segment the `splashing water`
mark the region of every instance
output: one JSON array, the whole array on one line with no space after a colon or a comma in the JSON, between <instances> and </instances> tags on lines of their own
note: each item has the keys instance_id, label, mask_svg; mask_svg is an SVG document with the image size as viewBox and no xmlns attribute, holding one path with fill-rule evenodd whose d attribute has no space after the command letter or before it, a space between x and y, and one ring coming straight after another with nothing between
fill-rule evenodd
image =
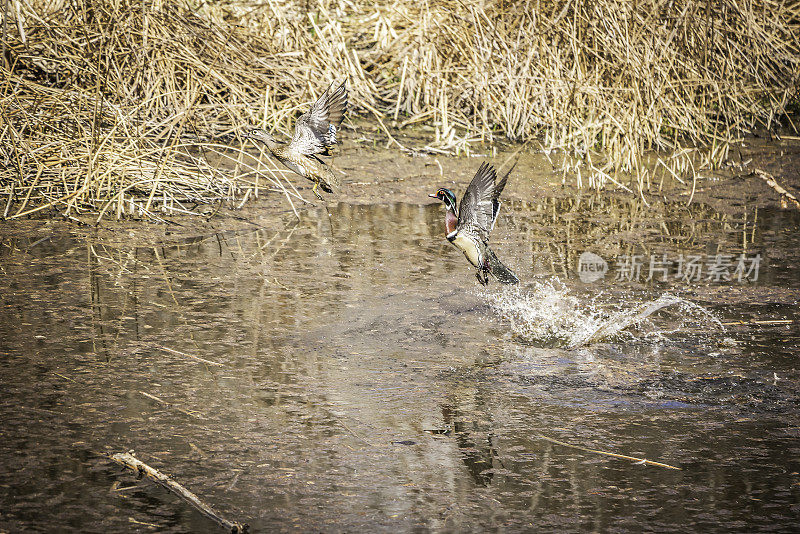
<instances>
[{"instance_id":1,"label":"splashing water","mask_svg":"<svg viewBox=\"0 0 800 534\"><path fill-rule=\"evenodd\" d=\"M632 337L662 338L667 334L678 332L690 321L695 324L699 322L724 330L720 321L704 308L682 298L666 293L654 300L633 304L623 309L611 309L611 305L599 303L599 296L586 301L572 294L557 278L549 282L535 283L532 288L504 287L498 292L484 291L482 295L496 312L511 323L513 333L527 343L566 347L571 349L602 340L624 335ZM670 328L658 327L649 319L657 312L668 307L675 308L681 312L681 318Z\"/></svg>"}]
</instances>

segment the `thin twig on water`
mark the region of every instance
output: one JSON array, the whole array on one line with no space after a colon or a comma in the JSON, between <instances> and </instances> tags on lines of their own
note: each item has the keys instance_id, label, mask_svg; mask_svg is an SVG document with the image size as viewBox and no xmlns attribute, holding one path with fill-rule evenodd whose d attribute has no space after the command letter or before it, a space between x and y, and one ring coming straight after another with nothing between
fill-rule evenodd
<instances>
[{"instance_id":1,"label":"thin twig on water","mask_svg":"<svg viewBox=\"0 0 800 534\"><path fill-rule=\"evenodd\" d=\"M207 364L221 367L225 365L224 364L208 360L191 354L186 353L173 349L165 347L159 347L161 350L188 358Z\"/></svg>"},{"instance_id":2,"label":"thin twig on water","mask_svg":"<svg viewBox=\"0 0 800 534\"><path fill-rule=\"evenodd\" d=\"M587 452L628 460L646 465L651 465L676 470L681 470L681 468L664 463L649 460L642 458L593 449L570 444L541 434L536 434L539 438L550 442L556 444L570 448Z\"/></svg>"}]
</instances>

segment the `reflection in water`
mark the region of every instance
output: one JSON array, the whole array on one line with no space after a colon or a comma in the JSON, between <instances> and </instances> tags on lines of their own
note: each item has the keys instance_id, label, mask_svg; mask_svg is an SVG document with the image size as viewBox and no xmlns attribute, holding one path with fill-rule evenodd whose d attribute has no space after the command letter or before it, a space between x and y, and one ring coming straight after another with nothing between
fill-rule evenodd
<instances>
[{"instance_id":1,"label":"reflection in water","mask_svg":"<svg viewBox=\"0 0 800 534\"><path fill-rule=\"evenodd\" d=\"M493 236L498 251L523 280L519 295L507 296L495 285L482 292L460 254L444 240L440 206L399 204L368 206L340 205L304 212L301 220L276 218L254 230L201 236L173 245L114 247L86 238L2 237L1 392L0 498L2 530L128 531L136 520L168 533L206 531L206 520L166 494L118 472L94 452L136 450L142 459L174 476L220 510L261 530L522 530L614 530L669 529L680 523L690 529L789 530L798 508L797 391L799 220L791 212L767 212L736 219L701 206L642 206L635 201L589 198L506 204ZM575 274L577 259L587 248L608 259L626 253L761 253L768 259L756 284L579 282ZM785 318L795 323L720 329L692 307L670 307L637 324L627 312L668 293L704 306L723 322ZM669 471L593 455L540 439L542 435L577 445L680 465L683 471ZM563 343L542 343L543 337L522 335L520 318L495 312L503 298L536 311L524 322L530 329L553 329ZM565 350L578 330L594 342ZM627 323L629 336L596 335Z\"/></svg>"},{"instance_id":2,"label":"reflection in water","mask_svg":"<svg viewBox=\"0 0 800 534\"><path fill-rule=\"evenodd\" d=\"M496 464L503 468L502 462L493 444L493 434L491 430L483 431L477 421L470 420L471 413L463 414L456 405L442 404L441 408L443 421L446 430L440 433L454 436L457 443L461 459L475 483L487 487L491 482L494 475L494 469Z\"/></svg>"}]
</instances>

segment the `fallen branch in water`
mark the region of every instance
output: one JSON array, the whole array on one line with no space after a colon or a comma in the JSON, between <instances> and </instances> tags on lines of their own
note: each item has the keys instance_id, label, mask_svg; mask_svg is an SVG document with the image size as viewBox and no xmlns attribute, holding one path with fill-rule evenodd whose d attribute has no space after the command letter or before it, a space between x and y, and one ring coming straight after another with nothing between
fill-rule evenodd
<instances>
[{"instance_id":1,"label":"fallen branch in water","mask_svg":"<svg viewBox=\"0 0 800 534\"><path fill-rule=\"evenodd\" d=\"M213 520L231 533L248 533L248 525L230 521L222 517L209 506L204 503L193 493L162 473L137 459L131 452L127 453L118 453L107 456L112 460L141 475L145 475L166 489L172 492L191 505L207 517Z\"/></svg>"},{"instance_id":2,"label":"fallen branch in water","mask_svg":"<svg viewBox=\"0 0 800 534\"><path fill-rule=\"evenodd\" d=\"M651 465L676 470L681 470L681 468L667 464L648 460L641 458L593 449L588 448L571 444L548 437L541 434L536 434L536 436L547 441L563 446L584 451L633 461L639 464Z\"/></svg>"},{"instance_id":3,"label":"fallen branch in water","mask_svg":"<svg viewBox=\"0 0 800 534\"><path fill-rule=\"evenodd\" d=\"M795 196L780 185L777 182L774 176L762 170L756 168L752 170L754 174L764 180L768 186L769 186L781 195L781 199L782 207L786 207L789 202L793 203L796 208L800 210L800 200Z\"/></svg>"}]
</instances>

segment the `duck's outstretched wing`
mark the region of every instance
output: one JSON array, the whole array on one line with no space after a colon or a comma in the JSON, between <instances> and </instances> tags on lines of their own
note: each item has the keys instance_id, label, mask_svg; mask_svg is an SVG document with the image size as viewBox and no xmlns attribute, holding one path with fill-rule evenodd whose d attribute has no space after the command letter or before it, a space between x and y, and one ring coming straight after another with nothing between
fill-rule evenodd
<instances>
[{"instance_id":1,"label":"duck's outstretched wing","mask_svg":"<svg viewBox=\"0 0 800 534\"><path fill-rule=\"evenodd\" d=\"M332 90L332 85L323 93L308 112L299 117L296 123L294 135L288 146L289 150L309 156L316 154L328 155L328 148L337 142L336 136L348 104L348 94L344 81L340 86Z\"/></svg>"},{"instance_id":2,"label":"duck's outstretched wing","mask_svg":"<svg viewBox=\"0 0 800 534\"><path fill-rule=\"evenodd\" d=\"M491 223L489 231L493 230L496 221L499 213L500 205L499 197L506 185L509 176L519 160L516 160L500 181L495 184L492 199L492 212Z\"/></svg>"},{"instance_id":3,"label":"duck's outstretched wing","mask_svg":"<svg viewBox=\"0 0 800 534\"><path fill-rule=\"evenodd\" d=\"M492 224L496 171L491 164L483 162L463 196L459 208L459 218L458 227L467 228L480 234L481 238L486 240Z\"/></svg>"}]
</instances>

